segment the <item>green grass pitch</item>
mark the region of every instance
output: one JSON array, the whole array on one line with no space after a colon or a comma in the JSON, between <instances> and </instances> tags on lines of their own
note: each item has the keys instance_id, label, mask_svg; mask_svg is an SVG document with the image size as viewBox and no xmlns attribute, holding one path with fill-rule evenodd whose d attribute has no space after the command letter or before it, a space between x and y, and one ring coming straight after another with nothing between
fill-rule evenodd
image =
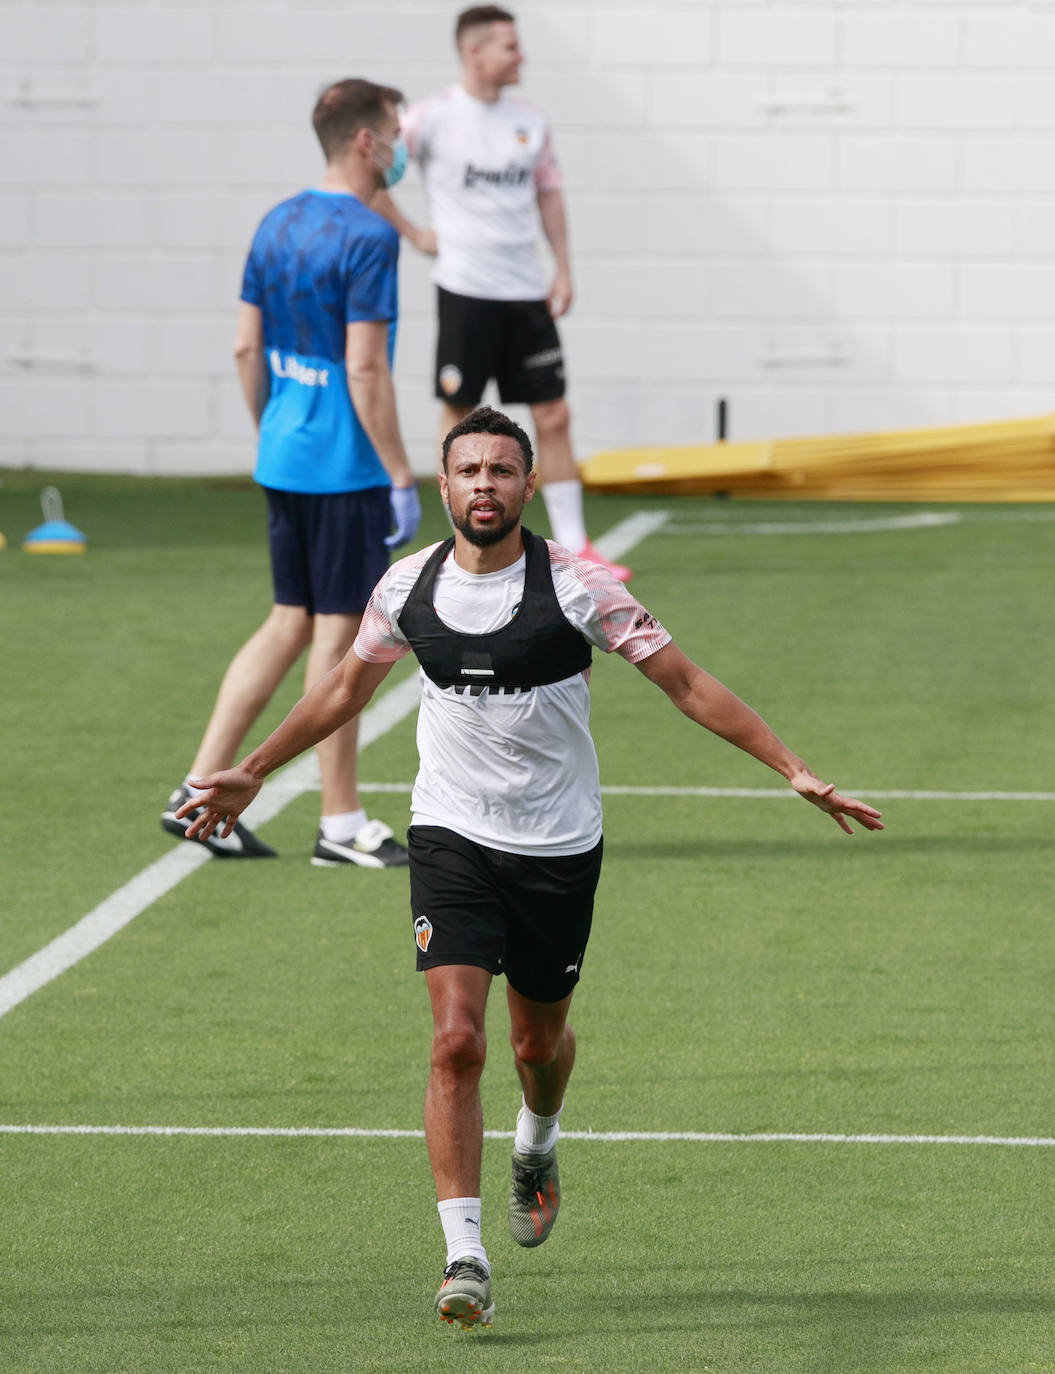
<instances>
[{"instance_id":1,"label":"green grass pitch","mask_svg":"<svg viewBox=\"0 0 1055 1374\"><path fill-rule=\"evenodd\" d=\"M658 789L606 797L606 858L592 940L572 1018L580 1042L560 1153L565 1210L545 1247L521 1252L504 1229L509 1141L485 1141L484 1232L494 1268L496 1323L491 1333L449 1331L430 1312L444 1257L422 1140L384 1137L0 1133L0 1368L7 1374L369 1374L373 1371L713 1371L717 1374L1016 1374L1055 1370L1055 1148L980 1144L578 1139L587 1132L1055 1138L1051 904L1055 888L1054 801L882 799L887 831L850 837L796 799L689 796L664 788L779 788L779 778L692 726L622 661L595 664L593 719L605 786ZM590 497L590 528L599 533L641 507L671 510L670 525L629 553L636 593L690 654L751 702L817 771L851 792L1050 793L1055 789L1052 598L1055 511L1044 507L941 507L950 523L830 534L768 532L758 526L900 520L923 509ZM405 874L310 868L318 797L306 793L263 828L278 862L203 865L97 950L0 1017L0 1125L419 1129L430 1031L423 986L414 971ZM163 801L188 764L224 666L270 604L262 500L250 484L0 473L0 683L3 785L0 789L0 978L173 847L157 823ZM40 519L39 488L59 484L68 517L90 540L83 558L27 557L17 544ZM518 1101L497 988L483 1089L486 1128L511 1131ZM364 782L409 784L415 760L411 717L363 751ZM404 828L408 794L370 795L371 812ZM271 729L300 693L292 675L255 736ZM445 532L437 496L426 490L422 542Z\"/></svg>"}]
</instances>

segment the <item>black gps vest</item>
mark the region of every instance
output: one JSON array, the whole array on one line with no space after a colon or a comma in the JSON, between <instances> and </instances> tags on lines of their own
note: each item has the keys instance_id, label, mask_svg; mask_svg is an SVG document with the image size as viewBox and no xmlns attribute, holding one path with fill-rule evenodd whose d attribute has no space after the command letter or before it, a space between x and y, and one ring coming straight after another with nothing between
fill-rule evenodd
<instances>
[{"instance_id":1,"label":"black gps vest","mask_svg":"<svg viewBox=\"0 0 1055 1374\"><path fill-rule=\"evenodd\" d=\"M564 680L587 669L591 662L591 645L564 616L555 593L546 541L521 528L527 558L522 599L510 622L489 634L460 633L443 624L433 606L435 578L454 545L453 536L439 546L423 567L397 620L426 675L439 687L453 687L479 695L483 688L510 693Z\"/></svg>"}]
</instances>

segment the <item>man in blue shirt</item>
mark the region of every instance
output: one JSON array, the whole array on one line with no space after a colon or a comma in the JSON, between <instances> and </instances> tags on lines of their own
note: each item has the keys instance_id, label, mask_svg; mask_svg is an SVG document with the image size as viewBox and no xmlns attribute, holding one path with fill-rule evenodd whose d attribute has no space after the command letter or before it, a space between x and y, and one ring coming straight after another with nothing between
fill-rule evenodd
<instances>
[{"instance_id":1,"label":"man in blue shirt","mask_svg":"<svg viewBox=\"0 0 1055 1374\"><path fill-rule=\"evenodd\" d=\"M241 387L259 434L255 478L266 492L274 601L269 617L232 659L189 773L162 813L162 827L183 838L187 823L173 813L196 795L194 779L231 765L247 732L301 652L307 647L306 690L339 663L351 646L373 587L387 567L389 550L413 539L421 513L399 427L391 369L398 305L398 234L367 205L378 188L396 183L406 160L397 113L401 92L356 78L328 86L318 98L312 121L327 161L322 182L277 205L260 223L246 261L234 350ZM319 745L322 815L312 863L380 867L406 865L406 851L383 822L366 818L356 787L357 730L355 721ZM205 841L218 855L265 858L275 853L240 822L231 837Z\"/></svg>"}]
</instances>

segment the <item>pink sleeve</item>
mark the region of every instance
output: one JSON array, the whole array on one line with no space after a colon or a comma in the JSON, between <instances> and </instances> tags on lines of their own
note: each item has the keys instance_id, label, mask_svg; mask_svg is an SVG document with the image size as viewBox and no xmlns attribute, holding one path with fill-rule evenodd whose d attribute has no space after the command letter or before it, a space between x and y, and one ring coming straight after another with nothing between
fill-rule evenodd
<instances>
[{"instance_id":1,"label":"pink sleeve","mask_svg":"<svg viewBox=\"0 0 1055 1374\"><path fill-rule=\"evenodd\" d=\"M405 594L397 605L397 610L392 610L393 572L401 563L394 563L371 593L353 647L358 657L368 664L393 664L412 649L402 635L399 628L393 621L400 611Z\"/></svg>"},{"instance_id":2,"label":"pink sleeve","mask_svg":"<svg viewBox=\"0 0 1055 1374\"><path fill-rule=\"evenodd\" d=\"M420 162L424 154L425 139L424 134L425 115L431 100L424 100L411 105L400 113L400 131L406 142L410 156L414 160Z\"/></svg>"},{"instance_id":3,"label":"pink sleeve","mask_svg":"<svg viewBox=\"0 0 1055 1374\"><path fill-rule=\"evenodd\" d=\"M597 569L609 581L594 593L608 651L617 653L631 663L635 664L649 657L671 641L671 636L659 622L613 577L602 569Z\"/></svg>"},{"instance_id":4,"label":"pink sleeve","mask_svg":"<svg viewBox=\"0 0 1055 1374\"><path fill-rule=\"evenodd\" d=\"M393 563L374 588L362 619L353 647L358 657L367 662L395 662L410 652L411 646L402 633L397 622L403 607L425 564L438 545L434 543Z\"/></svg>"},{"instance_id":5,"label":"pink sleeve","mask_svg":"<svg viewBox=\"0 0 1055 1374\"><path fill-rule=\"evenodd\" d=\"M562 177L560 168L553 151L549 130L545 131L542 147L534 169L534 175L536 186L538 191L559 190L562 186Z\"/></svg>"},{"instance_id":6,"label":"pink sleeve","mask_svg":"<svg viewBox=\"0 0 1055 1374\"><path fill-rule=\"evenodd\" d=\"M637 663L657 652L672 640L670 634L612 574L598 564L574 556L561 546L548 542L553 571L560 569L570 574L588 595L593 604L593 624L599 630L602 642L597 645L605 652L615 652L631 663ZM596 630L590 635L588 626L580 626L596 644Z\"/></svg>"},{"instance_id":7,"label":"pink sleeve","mask_svg":"<svg viewBox=\"0 0 1055 1374\"><path fill-rule=\"evenodd\" d=\"M392 623L385 605L384 591L386 578L375 587L363 616L353 646L357 656L367 662L395 662L409 652L410 646Z\"/></svg>"}]
</instances>

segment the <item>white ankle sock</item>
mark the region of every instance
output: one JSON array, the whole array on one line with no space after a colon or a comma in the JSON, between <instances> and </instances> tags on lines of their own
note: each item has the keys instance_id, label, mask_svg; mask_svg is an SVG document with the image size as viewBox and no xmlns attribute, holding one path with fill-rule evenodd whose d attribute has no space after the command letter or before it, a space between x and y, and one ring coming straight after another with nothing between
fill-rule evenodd
<instances>
[{"instance_id":1,"label":"white ankle sock","mask_svg":"<svg viewBox=\"0 0 1055 1374\"><path fill-rule=\"evenodd\" d=\"M545 484L541 489L543 500L555 541L565 547L574 554L578 554L585 546L587 542L583 511L582 485L578 479L574 478Z\"/></svg>"},{"instance_id":2,"label":"white ankle sock","mask_svg":"<svg viewBox=\"0 0 1055 1374\"><path fill-rule=\"evenodd\" d=\"M192 775L188 775L184 780L184 785L192 798L200 796L206 789L202 789L194 786L190 779Z\"/></svg>"},{"instance_id":3,"label":"white ankle sock","mask_svg":"<svg viewBox=\"0 0 1055 1374\"><path fill-rule=\"evenodd\" d=\"M367 812L363 809L352 812L321 816L320 822L323 838L333 843L344 843L350 841L367 822Z\"/></svg>"},{"instance_id":4,"label":"white ankle sock","mask_svg":"<svg viewBox=\"0 0 1055 1374\"><path fill-rule=\"evenodd\" d=\"M520 1155L544 1155L554 1148L559 1135L559 1118L563 1107L563 1103L555 1115L547 1117L535 1115L522 1099L522 1106L517 1116L514 1149Z\"/></svg>"},{"instance_id":5,"label":"white ankle sock","mask_svg":"<svg viewBox=\"0 0 1055 1374\"><path fill-rule=\"evenodd\" d=\"M490 1271L490 1266L481 1240L481 1200L477 1198L455 1198L438 1201L437 1206L447 1247L447 1266L457 1259L468 1258L478 1259Z\"/></svg>"}]
</instances>

